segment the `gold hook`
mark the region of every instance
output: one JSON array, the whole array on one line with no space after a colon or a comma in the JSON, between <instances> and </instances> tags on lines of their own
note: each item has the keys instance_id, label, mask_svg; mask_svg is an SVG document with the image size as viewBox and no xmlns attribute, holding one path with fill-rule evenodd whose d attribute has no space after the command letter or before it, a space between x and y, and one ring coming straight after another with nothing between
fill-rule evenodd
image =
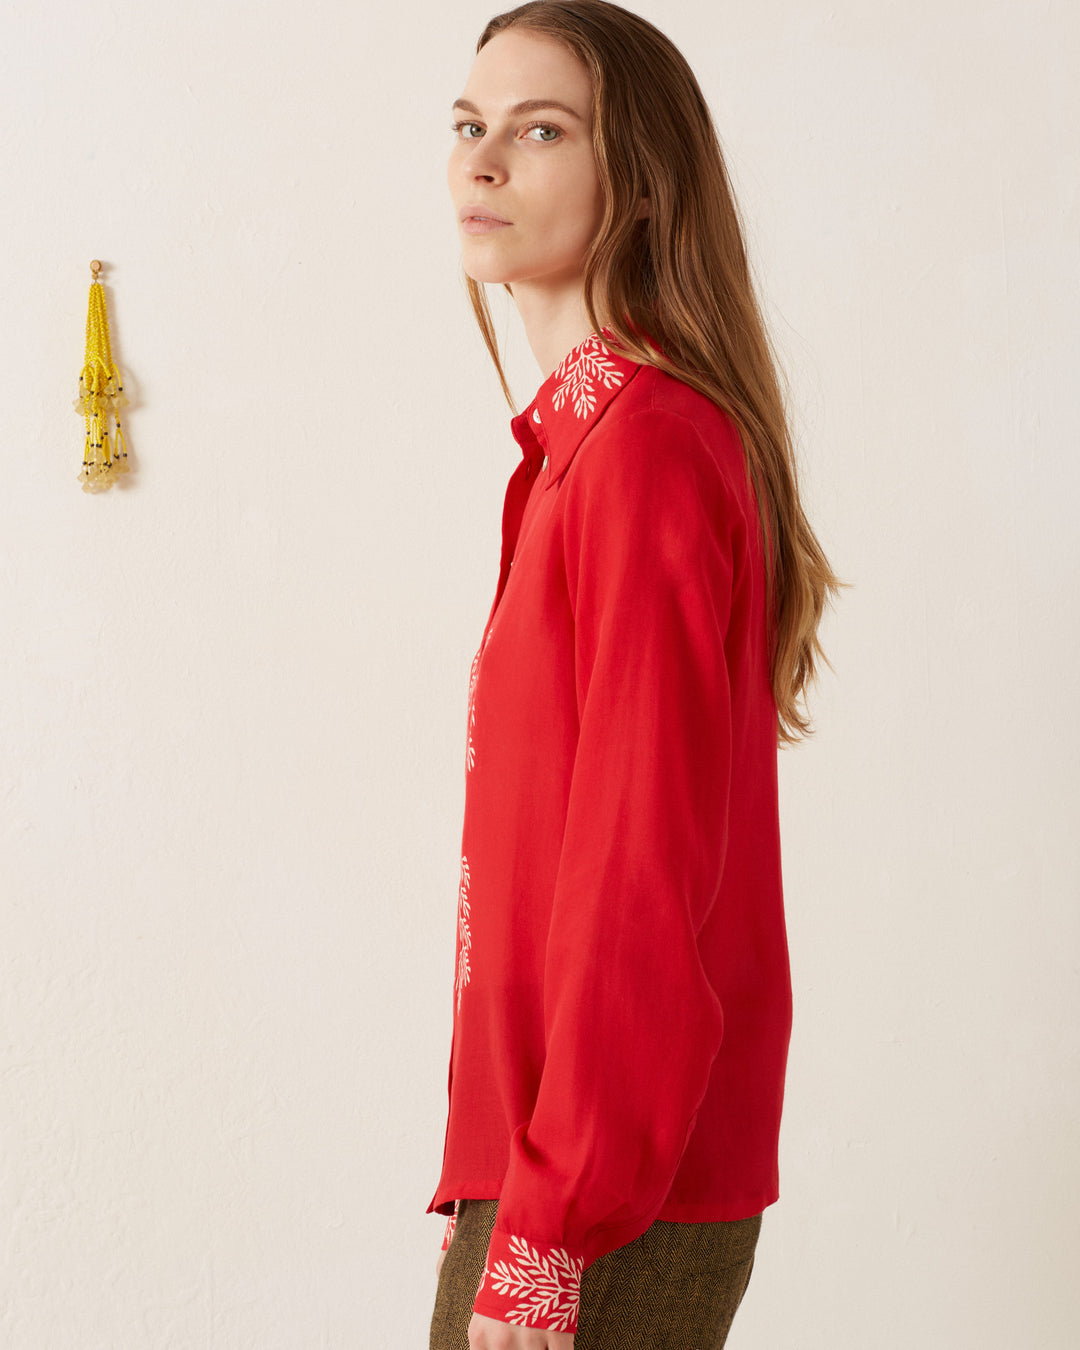
<instances>
[{"instance_id":1,"label":"gold hook","mask_svg":"<svg viewBox=\"0 0 1080 1350\"><path fill-rule=\"evenodd\" d=\"M99 274L102 269L102 263L96 259L90 262L90 267L92 274L93 283L99 281Z\"/></svg>"}]
</instances>

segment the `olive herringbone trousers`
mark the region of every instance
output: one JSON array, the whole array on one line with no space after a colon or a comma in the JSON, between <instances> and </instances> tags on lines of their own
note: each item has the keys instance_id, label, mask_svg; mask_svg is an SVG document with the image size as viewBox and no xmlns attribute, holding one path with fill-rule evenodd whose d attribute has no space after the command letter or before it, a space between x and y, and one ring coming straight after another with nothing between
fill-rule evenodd
<instances>
[{"instance_id":1,"label":"olive herringbone trousers","mask_svg":"<svg viewBox=\"0 0 1080 1350\"><path fill-rule=\"evenodd\" d=\"M739 1220L696 1224L657 1221L636 1240L603 1256L585 1269L581 1286L580 1312L574 1350L721 1350L750 1278L762 1215ZM494 1200L462 1201L453 1237L440 1274L431 1328L430 1350L468 1350L467 1330L499 1203Z\"/></svg>"}]
</instances>

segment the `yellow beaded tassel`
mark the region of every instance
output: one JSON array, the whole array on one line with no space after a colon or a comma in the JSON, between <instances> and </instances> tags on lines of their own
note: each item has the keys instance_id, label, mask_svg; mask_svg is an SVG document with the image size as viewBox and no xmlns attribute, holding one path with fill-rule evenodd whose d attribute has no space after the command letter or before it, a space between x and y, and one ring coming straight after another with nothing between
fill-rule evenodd
<instances>
[{"instance_id":1,"label":"yellow beaded tassel","mask_svg":"<svg viewBox=\"0 0 1080 1350\"><path fill-rule=\"evenodd\" d=\"M86 429L83 465L78 476L85 492L107 491L118 475L128 472L127 453L118 412L128 401L112 357L104 291L98 277L102 264L96 260L90 263L93 278L90 288L86 336L85 362L80 376L79 394L74 403L76 411L84 416Z\"/></svg>"}]
</instances>

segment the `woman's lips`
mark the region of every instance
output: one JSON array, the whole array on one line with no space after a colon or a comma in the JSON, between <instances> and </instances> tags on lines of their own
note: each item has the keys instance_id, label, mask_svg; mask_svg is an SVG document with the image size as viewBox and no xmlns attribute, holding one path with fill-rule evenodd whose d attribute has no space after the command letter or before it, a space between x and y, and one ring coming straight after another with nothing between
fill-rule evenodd
<instances>
[{"instance_id":1,"label":"woman's lips","mask_svg":"<svg viewBox=\"0 0 1080 1350\"><path fill-rule=\"evenodd\" d=\"M459 219L462 227L466 232L475 234L486 233L506 227L511 223L500 217L490 209L481 204L470 204L460 210Z\"/></svg>"},{"instance_id":2,"label":"woman's lips","mask_svg":"<svg viewBox=\"0 0 1080 1350\"><path fill-rule=\"evenodd\" d=\"M463 230L468 233L475 234L481 234L491 232L509 227L509 223L489 217L477 217L471 216L465 218L461 223Z\"/></svg>"}]
</instances>

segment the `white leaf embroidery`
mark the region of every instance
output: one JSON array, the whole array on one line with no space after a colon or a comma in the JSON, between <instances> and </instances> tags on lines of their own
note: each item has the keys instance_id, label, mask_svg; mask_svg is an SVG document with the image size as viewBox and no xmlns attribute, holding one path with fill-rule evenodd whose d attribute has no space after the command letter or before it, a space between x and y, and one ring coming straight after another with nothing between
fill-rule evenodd
<instances>
[{"instance_id":1,"label":"white leaf embroidery","mask_svg":"<svg viewBox=\"0 0 1080 1350\"><path fill-rule=\"evenodd\" d=\"M619 386L624 376L612 359L609 350L598 336L593 335L565 356L554 374L558 383L552 398L553 409L559 411L568 397L572 400L575 414L580 418L587 418L595 409L597 384L609 389Z\"/></svg>"},{"instance_id":2,"label":"white leaf embroidery","mask_svg":"<svg viewBox=\"0 0 1080 1350\"><path fill-rule=\"evenodd\" d=\"M563 1249L551 1248L544 1257L523 1238L511 1235L508 1246L516 1261L498 1261L490 1272L485 1268L480 1288L490 1276L492 1290L500 1295L519 1300L505 1318L512 1325L542 1327L547 1330L566 1331L575 1321L579 1306L583 1259L574 1259Z\"/></svg>"},{"instance_id":3,"label":"white leaf embroidery","mask_svg":"<svg viewBox=\"0 0 1080 1350\"><path fill-rule=\"evenodd\" d=\"M475 706L476 690L480 662L487 644L490 640L492 628L489 628L487 633L472 661L470 672L467 707L467 725L466 766L467 772L473 769L476 759L476 754L473 738L473 733L476 722L476 710Z\"/></svg>"},{"instance_id":4,"label":"white leaf embroidery","mask_svg":"<svg viewBox=\"0 0 1080 1350\"><path fill-rule=\"evenodd\" d=\"M468 697L467 728L466 761L467 771L471 771L475 762L475 751L473 743L473 731L475 724L475 691L477 674L481 651L479 647L473 659L470 673Z\"/></svg>"},{"instance_id":5,"label":"white leaf embroidery","mask_svg":"<svg viewBox=\"0 0 1080 1350\"><path fill-rule=\"evenodd\" d=\"M458 952L455 985L457 1000L457 1011L460 1012L462 993L470 981L471 975L471 932L469 924L470 906L468 897L470 882L470 870L467 857L463 855L461 861L461 876L459 886L458 909Z\"/></svg>"}]
</instances>

